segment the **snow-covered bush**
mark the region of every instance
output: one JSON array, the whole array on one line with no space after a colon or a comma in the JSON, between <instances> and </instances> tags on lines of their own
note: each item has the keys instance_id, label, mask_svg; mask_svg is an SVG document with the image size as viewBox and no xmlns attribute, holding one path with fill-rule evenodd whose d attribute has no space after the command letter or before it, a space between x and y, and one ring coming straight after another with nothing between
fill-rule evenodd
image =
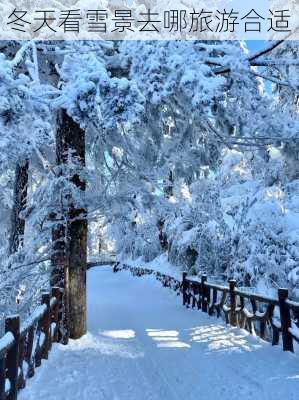
<instances>
[{"instance_id":1,"label":"snow-covered bush","mask_svg":"<svg viewBox=\"0 0 299 400\"><path fill-rule=\"evenodd\" d=\"M298 263L298 206L296 202L298 186L297 181L288 182L285 172L285 164L280 152L271 148L267 162L259 157L250 155L244 156L233 154L233 163L228 170L224 162L221 174L222 182L224 182L222 200L223 212L230 216L230 225L232 237L231 265L226 275L231 275L244 285L261 287L263 289L267 287L288 286L293 290L298 283L294 271ZM267 166L262 170L261 165ZM296 290L292 293L296 295Z\"/></svg>"},{"instance_id":2,"label":"snow-covered bush","mask_svg":"<svg viewBox=\"0 0 299 400\"><path fill-rule=\"evenodd\" d=\"M180 264L194 273L205 272L211 275L221 274L226 270L228 265L230 248L229 243L229 233L221 212L221 206L219 200L219 192L214 180L205 178L191 185L189 201L180 211L181 216L168 223L166 231L169 244L169 257L170 261L180 266Z\"/></svg>"},{"instance_id":3,"label":"snow-covered bush","mask_svg":"<svg viewBox=\"0 0 299 400\"><path fill-rule=\"evenodd\" d=\"M142 215L136 212L132 212L127 218L122 218L122 220L117 220L117 224L112 227L112 231L115 239L117 253L121 255L124 258L131 258L135 259L141 257L147 262L152 260L159 255L162 251L159 239L159 230L156 216L146 212Z\"/></svg>"}]
</instances>

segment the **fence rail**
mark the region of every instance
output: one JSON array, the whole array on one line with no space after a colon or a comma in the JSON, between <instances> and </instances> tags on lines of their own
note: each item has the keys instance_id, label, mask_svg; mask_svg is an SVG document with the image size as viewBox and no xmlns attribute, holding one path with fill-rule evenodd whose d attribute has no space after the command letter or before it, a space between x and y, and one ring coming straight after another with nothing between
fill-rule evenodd
<instances>
[{"instance_id":1,"label":"fence rail","mask_svg":"<svg viewBox=\"0 0 299 400\"><path fill-rule=\"evenodd\" d=\"M0 340L0 400L17 400L17 395L19 390L25 387L27 379L31 378L35 373L35 369L41 365L43 359L47 359L53 343L65 340L65 334L63 330L63 306L62 298L63 292L59 287L53 287L51 293L45 293L42 295L41 304L33 313L30 318L21 325L19 315L8 316L5 320L5 334Z\"/></svg>"},{"instance_id":2,"label":"fence rail","mask_svg":"<svg viewBox=\"0 0 299 400\"><path fill-rule=\"evenodd\" d=\"M189 308L196 308L212 316L223 317L227 324L245 329L252 334L256 334L264 340L270 341L274 345L278 345L281 339L284 351L294 351L293 341L299 342L299 304L288 299L288 290L283 288L278 289L277 294L277 298L247 292L238 288L235 280L229 280L227 285L221 285L208 281L208 276L204 274L199 277L188 277L187 272L183 272L182 281L148 268L130 266L125 264L116 263L114 266L114 272L122 270L129 270L134 276L153 275L162 282L163 286L168 287L176 291L182 297L183 305Z\"/></svg>"}]
</instances>

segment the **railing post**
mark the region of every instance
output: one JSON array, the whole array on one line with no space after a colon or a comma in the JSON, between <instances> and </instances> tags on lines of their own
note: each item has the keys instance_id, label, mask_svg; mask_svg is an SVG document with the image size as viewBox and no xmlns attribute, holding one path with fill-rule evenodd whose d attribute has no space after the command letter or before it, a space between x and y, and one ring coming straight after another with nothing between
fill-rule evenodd
<instances>
[{"instance_id":1,"label":"railing post","mask_svg":"<svg viewBox=\"0 0 299 400\"><path fill-rule=\"evenodd\" d=\"M289 328L291 328L291 317L290 310L286 302L288 298L288 289L280 288L279 287L278 292L279 306L280 310L281 330L282 334L283 350L285 351L289 351L293 352L294 351L293 346L293 339L291 333L289 332Z\"/></svg>"},{"instance_id":2,"label":"railing post","mask_svg":"<svg viewBox=\"0 0 299 400\"><path fill-rule=\"evenodd\" d=\"M207 310L208 314L209 313L211 300L211 289L209 287L205 286L206 294Z\"/></svg>"},{"instance_id":3,"label":"railing post","mask_svg":"<svg viewBox=\"0 0 299 400\"><path fill-rule=\"evenodd\" d=\"M53 287L51 291L51 296L57 299L57 303L51 312L51 326L53 322L55 325L55 331L53 337L53 341L55 342L59 342L60 336L60 323L59 316L61 304L61 291L59 287ZM52 326L50 329L52 331ZM52 334L52 332L51 331L51 336Z\"/></svg>"},{"instance_id":4,"label":"railing post","mask_svg":"<svg viewBox=\"0 0 299 400\"><path fill-rule=\"evenodd\" d=\"M5 361L5 357L4 355L2 359L0 356L0 400L5 400L6 397L5 392L5 386L6 372Z\"/></svg>"},{"instance_id":5,"label":"railing post","mask_svg":"<svg viewBox=\"0 0 299 400\"><path fill-rule=\"evenodd\" d=\"M50 329L51 321L50 298L50 294L45 292L42 296L42 304L46 305L47 309L43 317L42 321L41 330L45 336L45 340L42 349L41 357L44 359L48 359L48 353L51 346L51 336Z\"/></svg>"},{"instance_id":6,"label":"railing post","mask_svg":"<svg viewBox=\"0 0 299 400\"><path fill-rule=\"evenodd\" d=\"M232 279L231 278L228 282L229 284L230 302L230 312L229 321L232 326L236 326L237 325L236 306L236 296L235 292L236 284L236 280Z\"/></svg>"},{"instance_id":7,"label":"railing post","mask_svg":"<svg viewBox=\"0 0 299 400\"><path fill-rule=\"evenodd\" d=\"M186 277L187 279L187 272L183 272L182 277L182 284L183 300L183 305L186 305L186 299L187 301L186 297L187 283Z\"/></svg>"},{"instance_id":8,"label":"railing post","mask_svg":"<svg viewBox=\"0 0 299 400\"><path fill-rule=\"evenodd\" d=\"M203 312L207 312L208 310L207 292L207 288L206 288L205 284L207 281L207 275L205 274L204 273L201 277L201 296L202 302L201 307Z\"/></svg>"},{"instance_id":9,"label":"railing post","mask_svg":"<svg viewBox=\"0 0 299 400\"><path fill-rule=\"evenodd\" d=\"M113 267L113 271L114 273L118 272L118 267L120 264L120 262L115 262L117 263L114 263Z\"/></svg>"},{"instance_id":10,"label":"railing post","mask_svg":"<svg viewBox=\"0 0 299 400\"><path fill-rule=\"evenodd\" d=\"M20 335L19 343L19 347L18 352L19 350L18 359L18 367L19 371L18 376L18 390L25 388L26 384L26 376L24 373L24 367L23 369L24 364L23 364L25 356L25 347L26 349L25 341L25 337L21 337Z\"/></svg>"},{"instance_id":11,"label":"railing post","mask_svg":"<svg viewBox=\"0 0 299 400\"><path fill-rule=\"evenodd\" d=\"M34 326L31 326L28 331L27 342L26 350L25 355L25 361L27 362L28 366L28 371L27 376L30 378L34 376L34 371L35 367L32 355L33 348L34 342L34 330L35 332Z\"/></svg>"},{"instance_id":12,"label":"railing post","mask_svg":"<svg viewBox=\"0 0 299 400\"><path fill-rule=\"evenodd\" d=\"M12 347L8 352L6 358L7 377L10 382L10 391L8 397L7 395L7 400L17 400L18 382L18 371L19 351L20 329L20 320L19 316L10 316L5 319L5 332L11 332L15 339L15 341Z\"/></svg>"},{"instance_id":13,"label":"railing post","mask_svg":"<svg viewBox=\"0 0 299 400\"><path fill-rule=\"evenodd\" d=\"M214 314L215 306L216 302L217 304L217 291L214 287L212 290L212 307L209 307L209 311L208 309L209 315L213 316L212 315ZM210 303L211 301L211 289L210 291Z\"/></svg>"}]
</instances>

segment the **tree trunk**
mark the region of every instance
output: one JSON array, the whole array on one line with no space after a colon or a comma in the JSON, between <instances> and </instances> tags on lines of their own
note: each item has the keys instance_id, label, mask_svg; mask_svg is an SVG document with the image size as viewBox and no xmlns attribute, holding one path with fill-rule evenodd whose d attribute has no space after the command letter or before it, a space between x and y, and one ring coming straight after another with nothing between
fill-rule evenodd
<instances>
[{"instance_id":1,"label":"tree trunk","mask_svg":"<svg viewBox=\"0 0 299 400\"><path fill-rule=\"evenodd\" d=\"M15 172L14 190L13 199L13 206L11 218L11 233L9 243L9 254L15 253L23 244L23 238L25 230L25 220L20 217L20 213L26 208L27 198L28 181L29 163L30 162L26 161L22 164L17 164Z\"/></svg>"},{"instance_id":2,"label":"tree trunk","mask_svg":"<svg viewBox=\"0 0 299 400\"><path fill-rule=\"evenodd\" d=\"M68 319L68 325L70 337L74 339L79 338L86 333L86 275L87 253L87 221L85 208L77 208L72 198L67 198L68 210L61 210L64 215L64 221L59 222L53 232L54 244L54 261L56 258L56 266L67 268L68 282L65 282L65 288L69 312ZM57 164L61 166L61 174L65 174L64 165L66 168L70 160L76 160L80 168L83 169L85 165L85 132L67 114L63 109L58 112L56 144ZM70 179L80 192L85 192L86 184L78 174L74 174Z\"/></svg>"},{"instance_id":3,"label":"tree trunk","mask_svg":"<svg viewBox=\"0 0 299 400\"><path fill-rule=\"evenodd\" d=\"M174 180L173 171L170 171L169 174L168 179L164 180L164 185L163 189L165 197L169 199L170 198L174 195Z\"/></svg>"}]
</instances>

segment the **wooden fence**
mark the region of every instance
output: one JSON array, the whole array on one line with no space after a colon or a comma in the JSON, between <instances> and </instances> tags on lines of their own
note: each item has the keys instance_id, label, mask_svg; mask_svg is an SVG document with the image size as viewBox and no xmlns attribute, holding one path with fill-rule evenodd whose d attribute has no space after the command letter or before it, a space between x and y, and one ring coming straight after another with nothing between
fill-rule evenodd
<instances>
[{"instance_id":1,"label":"wooden fence","mask_svg":"<svg viewBox=\"0 0 299 400\"><path fill-rule=\"evenodd\" d=\"M49 293L42 294L41 304L24 324L20 324L20 318L18 315L10 316L5 319L5 334L0 340L0 400L17 400L17 395L19 390L25 387L27 379L31 378L35 374L35 369L41 365L42 359L47 359L53 342L62 342L67 343L68 338L64 328L64 315L62 303L63 293L60 288L56 287Z\"/></svg>"},{"instance_id":2,"label":"wooden fence","mask_svg":"<svg viewBox=\"0 0 299 400\"><path fill-rule=\"evenodd\" d=\"M8 316L5 320L5 334L0 340L0 400L16 400L19 390L24 388L28 379L34 376L35 369L40 366L43 359L47 359L53 343L57 342L68 344L69 335L67 308L68 302L64 295L64 288L54 287L50 293L45 293L42 295L41 304L33 313L30 318L22 324L18 315ZM87 269L101 265L113 264L116 262L108 259L88 263Z\"/></svg>"},{"instance_id":3,"label":"wooden fence","mask_svg":"<svg viewBox=\"0 0 299 400\"><path fill-rule=\"evenodd\" d=\"M278 345L281 337L284 351L294 351L294 341L299 342L299 304L288 299L288 289L278 289L277 298L264 296L238 289L237 285L235 280L229 280L227 285L219 285L208 281L208 277L204 274L199 277L188 277L185 271L181 281L174 278L151 269L139 267L135 267L118 263L114 265L114 271L125 270L129 270L134 276L153 275L166 287L173 289L182 296L183 305L189 308L196 308L212 316L223 317L227 324L245 329L252 333L256 334L265 340L269 341L274 345Z\"/></svg>"}]
</instances>

